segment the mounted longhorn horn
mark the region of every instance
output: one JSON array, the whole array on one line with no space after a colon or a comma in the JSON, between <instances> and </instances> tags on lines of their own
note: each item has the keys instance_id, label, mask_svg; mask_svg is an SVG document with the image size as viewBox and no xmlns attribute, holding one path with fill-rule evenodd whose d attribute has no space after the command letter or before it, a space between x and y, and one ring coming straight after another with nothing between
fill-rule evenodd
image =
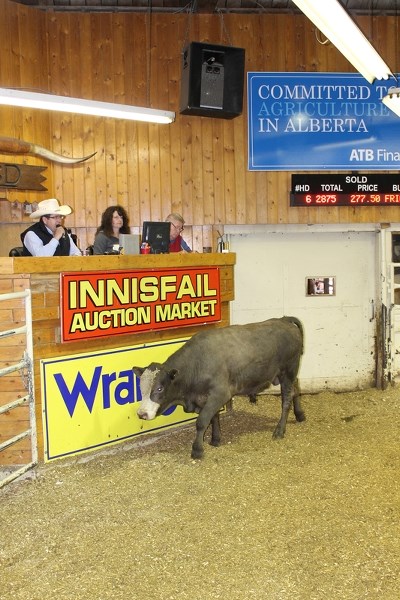
<instances>
[{"instance_id":1,"label":"mounted longhorn horn","mask_svg":"<svg viewBox=\"0 0 400 600\"><path fill-rule=\"evenodd\" d=\"M87 160L97 154L95 152L85 157L79 158L69 158L58 154L52 151L35 144L14 138L4 137L0 137L0 153L15 154L31 154L41 156L52 161L67 164L76 164Z\"/></svg>"}]
</instances>

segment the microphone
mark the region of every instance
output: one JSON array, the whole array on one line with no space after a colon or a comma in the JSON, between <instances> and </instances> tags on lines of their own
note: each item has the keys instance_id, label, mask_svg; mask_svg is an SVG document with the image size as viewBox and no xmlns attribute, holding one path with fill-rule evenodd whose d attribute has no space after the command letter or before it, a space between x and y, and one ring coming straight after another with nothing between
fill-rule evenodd
<instances>
[{"instance_id":1,"label":"microphone","mask_svg":"<svg viewBox=\"0 0 400 600\"><path fill-rule=\"evenodd\" d=\"M65 229L64 229L62 237L63 238L65 239L66 237ZM63 225L59 224L55 227L57 228L62 227L62 226Z\"/></svg>"}]
</instances>

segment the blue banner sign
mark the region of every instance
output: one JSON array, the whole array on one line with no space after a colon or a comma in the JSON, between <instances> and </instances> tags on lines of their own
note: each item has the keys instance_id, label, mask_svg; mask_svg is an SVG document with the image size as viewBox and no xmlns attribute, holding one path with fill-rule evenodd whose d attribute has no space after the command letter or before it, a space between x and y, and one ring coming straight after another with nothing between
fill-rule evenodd
<instances>
[{"instance_id":1,"label":"blue banner sign","mask_svg":"<svg viewBox=\"0 0 400 600\"><path fill-rule=\"evenodd\" d=\"M285 171L348 170L353 171L370 170L400 170L400 118L382 103L382 99L394 82L385 81L370 85L360 74L338 73L273 73L249 72L247 77L248 91L248 168L252 171Z\"/></svg>"}]
</instances>

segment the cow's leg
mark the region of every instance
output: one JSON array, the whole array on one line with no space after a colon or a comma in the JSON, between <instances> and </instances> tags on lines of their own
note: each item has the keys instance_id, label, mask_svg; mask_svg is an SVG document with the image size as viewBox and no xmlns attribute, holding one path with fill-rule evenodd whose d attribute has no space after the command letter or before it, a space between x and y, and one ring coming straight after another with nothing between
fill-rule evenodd
<instances>
[{"instance_id":1,"label":"cow's leg","mask_svg":"<svg viewBox=\"0 0 400 600\"><path fill-rule=\"evenodd\" d=\"M202 408L196 421L196 436L192 446L192 450L191 457L195 459L202 458L204 451L203 442L205 432L211 422L212 426L212 436L211 445L219 445L220 439L219 414L218 413L221 407L229 401L230 397L221 400L222 395L218 393L211 395L210 393L206 403Z\"/></svg>"},{"instance_id":2,"label":"cow's leg","mask_svg":"<svg viewBox=\"0 0 400 600\"><path fill-rule=\"evenodd\" d=\"M202 458L204 451L203 443L205 432L209 425L214 415L210 415L210 411L206 406L202 408L196 421L196 436L192 446L191 458L198 459Z\"/></svg>"},{"instance_id":3,"label":"cow's leg","mask_svg":"<svg viewBox=\"0 0 400 600\"><path fill-rule=\"evenodd\" d=\"M282 407L281 416L279 421L273 433L273 438L283 438L285 434L287 420L290 407L292 402L293 390L293 382L285 375L280 378L281 388L281 397Z\"/></svg>"},{"instance_id":4,"label":"cow's leg","mask_svg":"<svg viewBox=\"0 0 400 600\"><path fill-rule=\"evenodd\" d=\"M219 415L219 411L218 411L211 420L211 438L210 445L217 447L220 445L221 435L220 426Z\"/></svg>"},{"instance_id":5,"label":"cow's leg","mask_svg":"<svg viewBox=\"0 0 400 600\"><path fill-rule=\"evenodd\" d=\"M297 377L296 380L294 384L293 401L293 408L296 420L299 422L305 421L306 419L305 413L302 409L300 399L300 391Z\"/></svg>"}]
</instances>

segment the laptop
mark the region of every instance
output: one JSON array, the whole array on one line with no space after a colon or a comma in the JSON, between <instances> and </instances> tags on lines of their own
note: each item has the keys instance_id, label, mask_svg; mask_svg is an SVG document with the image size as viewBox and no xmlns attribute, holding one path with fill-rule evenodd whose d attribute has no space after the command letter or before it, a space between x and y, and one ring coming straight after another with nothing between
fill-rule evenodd
<instances>
[{"instance_id":1,"label":"laptop","mask_svg":"<svg viewBox=\"0 0 400 600\"><path fill-rule=\"evenodd\" d=\"M140 255L140 234L119 234L119 244L124 249L120 252L126 255Z\"/></svg>"}]
</instances>

